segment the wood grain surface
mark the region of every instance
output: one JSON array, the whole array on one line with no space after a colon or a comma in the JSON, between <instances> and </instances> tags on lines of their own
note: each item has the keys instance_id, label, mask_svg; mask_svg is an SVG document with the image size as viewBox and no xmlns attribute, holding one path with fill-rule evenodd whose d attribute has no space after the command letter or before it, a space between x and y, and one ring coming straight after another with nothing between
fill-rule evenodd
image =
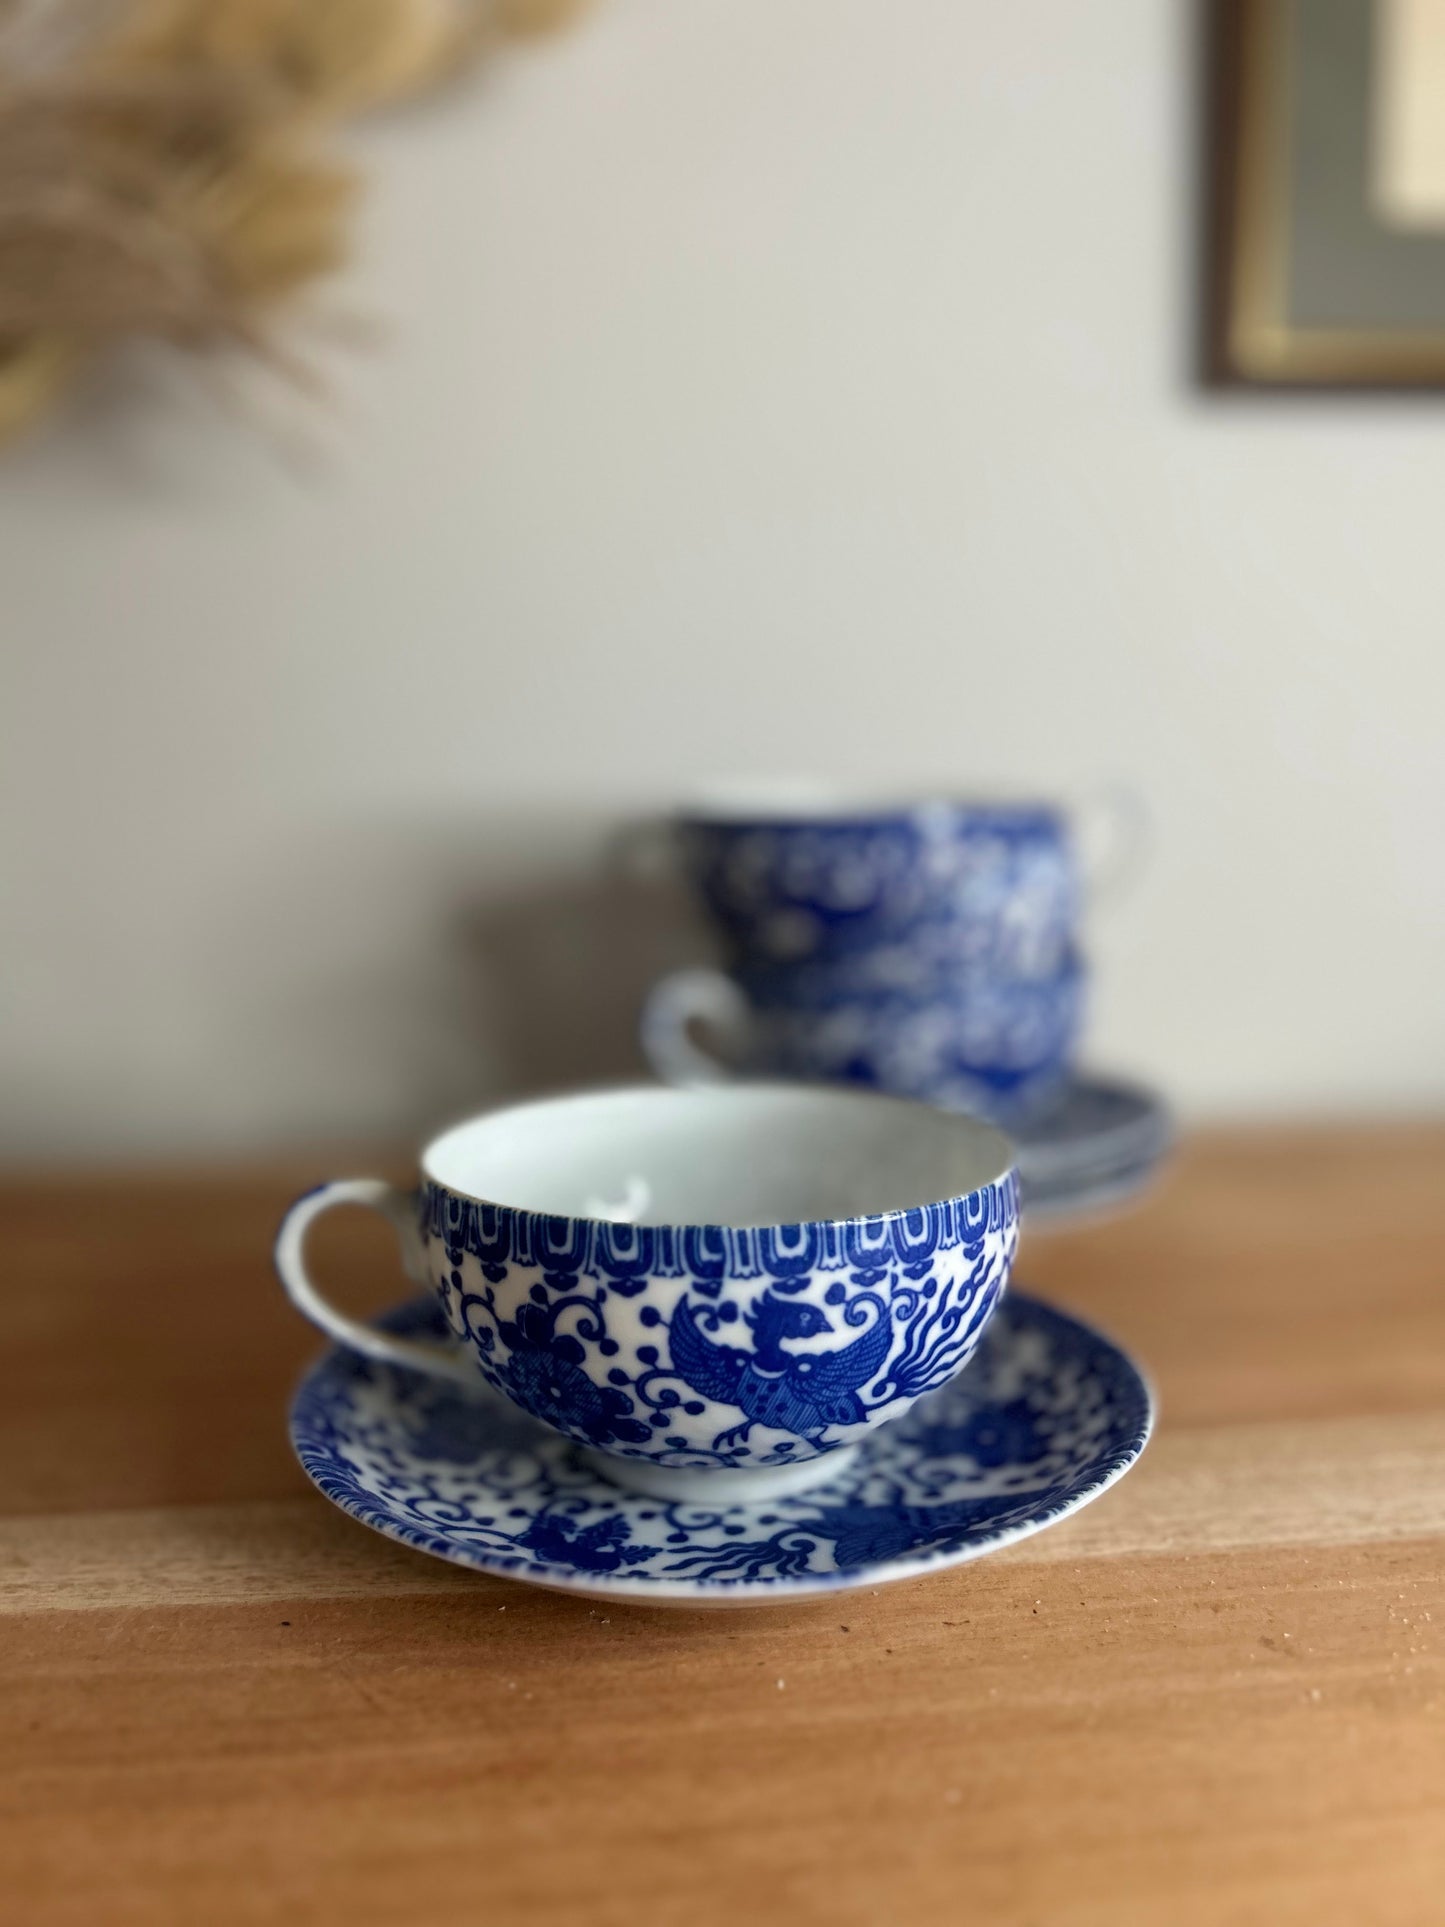
<instances>
[{"instance_id":1,"label":"wood grain surface","mask_svg":"<svg viewBox=\"0 0 1445 1927\"><path fill-rule=\"evenodd\" d=\"M313 1494L288 1455L282 1421L289 1383L315 1346L270 1279L268 1238L289 1195L332 1170L378 1168L376 1158L311 1158L233 1173L14 1180L0 1194L0 1320L6 1369L0 1412L0 1893L16 1923L617 1923L1170 1923L1439 1924L1445 1913L1445 1126L1200 1136L1145 1208L1112 1224L1025 1239L1018 1280L1102 1323L1140 1355L1160 1389L1163 1424L1138 1470L1076 1519L993 1558L905 1586L731 1614L599 1605L459 1572L368 1534ZM341 1213L318 1232L318 1268L357 1311L399 1295L385 1230Z\"/></svg>"}]
</instances>

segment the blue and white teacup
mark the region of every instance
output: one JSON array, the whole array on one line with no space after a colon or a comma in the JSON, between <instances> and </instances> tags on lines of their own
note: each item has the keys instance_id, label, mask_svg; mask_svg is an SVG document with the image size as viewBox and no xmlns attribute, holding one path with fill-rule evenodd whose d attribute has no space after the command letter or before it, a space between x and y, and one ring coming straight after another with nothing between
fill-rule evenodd
<instances>
[{"instance_id":1,"label":"blue and white teacup","mask_svg":"<svg viewBox=\"0 0 1445 1927\"><path fill-rule=\"evenodd\" d=\"M731 971L814 963L850 973L858 990L882 989L901 971L919 988L924 973L986 972L1008 979L1049 980L1062 971L1075 944L1086 891L1096 895L1122 874L1140 839L1138 803L1119 791L1073 809L1051 803L943 798L892 802L733 790L679 810L664 840L716 924Z\"/></svg>"},{"instance_id":2,"label":"blue and white teacup","mask_svg":"<svg viewBox=\"0 0 1445 1927\"><path fill-rule=\"evenodd\" d=\"M979 1121L865 1093L759 1083L703 1092L638 1088L557 1098L496 1111L450 1129L424 1150L419 1193L372 1178L331 1182L296 1202L282 1223L276 1246L277 1271L296 1307L339 1342L379 1361L491 1388L580 1445L618 1482L673 1500L781 1495L831 1476L845 1452L962 1369L1006 1287L1018 1234L1018 1189L1009 1141ZM407 1274L435 1292L453 1338L448 1345L405 1339L348 1317L323 1298L304 1268L303 1239L319 1214L344 1203L369 1204L395 1225Z\"/></svg>"},{"instance_id":3,"label":"blue and white teacup","mask_svg":"<svg viewBox=\"0 0 1445 1927\"><path fill-rule=\"evenodd\" d=\"M683 1087L757 1075L853 1084L1015 1123L1052 1097L1068 1075L1084 1017L1086 971L1073 954L1047 979L1013 979L979 971L937 977L922 987L861 988L844 972L817 965L732 975L706 968L677 972L654 985L642 1012L641 1043L652 1069L666 1081Z\"/></svg>"}]
</instances>

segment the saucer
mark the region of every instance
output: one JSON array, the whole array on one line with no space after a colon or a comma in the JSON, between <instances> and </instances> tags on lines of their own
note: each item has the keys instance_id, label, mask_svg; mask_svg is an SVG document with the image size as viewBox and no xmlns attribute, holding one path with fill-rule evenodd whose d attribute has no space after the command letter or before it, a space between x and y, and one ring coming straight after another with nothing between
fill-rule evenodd
<instances>
[{"instance_id":1,"label":"saucer","mask_svg":"<svg viewBox=\"0 0 1445 1927\"><path fill-rule=\"evenodd\" d=\"M1156 1154L1121 1165L1116 1169L1090 1173L1081 1179L1042 1187L1035 1185L1024 1195L1021 1208L1027 1225L1032 1230L1071 1229L1075 1226L1124 1213L1150 1191L1160 1175L1166 1157L1163 1149Z\"/></svg>"},{"instance_id":2,"label":"saucer","mask_svg":"<svg viewBox=\"0 0 1445 1927\"><path fill-rule=\"evenodd\" d=\"M1123 1205L1148 1187L1160 1170L1173 1144L1173 1120L1164 1099L1147 1088L1111 1079L1076 1074L1049 1105L1013 1128L1024 1208L1032 1221L1093 1214Z\"/></svg>"},{"instance_id":3,"label":"saucer","mask_svg":"<svg viewBox=\"0 0 1445 1927\"><path fill-rule=\"evenodd\" d=\"M1037 1532L1089 1502L1125 1473L1142 1452L1154 1419L1150 1390L1134 1361L1098 1331L1031 1298L1011 1293L999 1307L965 1372L862 1445L831 1480L795 1497L745 1504L664 1503L614 1485L570 1442L479 1385L477 1393L336 1348L303 1378L290 1411L291 1442L308 1477L342 1510L391 1539L476 1570L609 1600L701 1605L792 1600L907 1578L961 1563ZM442 1316L430 1299L406 1304L381 1321L393 1333L442 1336Z\"/></svg>"}]
</instances>

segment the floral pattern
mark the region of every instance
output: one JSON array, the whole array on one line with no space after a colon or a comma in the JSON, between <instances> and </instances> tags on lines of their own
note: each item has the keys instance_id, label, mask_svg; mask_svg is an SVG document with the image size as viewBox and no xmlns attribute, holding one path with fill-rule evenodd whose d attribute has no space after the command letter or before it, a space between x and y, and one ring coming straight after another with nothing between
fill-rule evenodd
<instances>
[{"instance_id":1,"label":"floral pattern","mask_svg":"<svg viewBox=\"0 0 1445 1927\"><path fill-rule=\"evenodd\" d=\"M1082 1026L1086 980L1082 962L1072 957L1058 973L1044 980L1017 980L965 972L919 993L900 987L868 992L813 983L802 990L757 978L741 980L750 1008L746 1065L755 1072L809 1080L853 1083L954 1108L1005 1118L1041 1101L1063 1079Z\"/></svg>"},{"instance_id":2,"label":"floral pattern","mask_svg":"<svg viewBox=\"0 0 1445 1927\"><path fill-rule=\"evenodd\" d=\"M431 1182L419 1200L419 1224L429 1273L451 1335L470 1347L485 1381L525 1411L582 1444L679 1468L783 1466L850 1443L955 1375L968 1360L1003 1292L1017 1241L1018 1187L1012 1172L962 1198L876 1217L761 1227L628 1225L523 1212L470 1199Z\"/></svg>"},{"instance_id":3,"label":"floral pattern","mask_svg":"<svg viewBox=\"0 0 1445 1927\"><path fill-rule=\"evenodd\" d=\"M499 1320L497 1333L510 1350L500 1373L507 1388L518 1404L544 1422L582 1436L597 1447L619 1442L643 1444L651 1439L650 1427L631 1416L633 1401L617 1387L596 1385L584 1368L586 1349L578 1338L556 1330L556 1318L561 1305L523 1304L514 1321Z\"/></svg>"},{"instance_id":4,"label":"floral pattern","mask_svg":"<svg viewBox=\"0 0 1445 1927\"><path fill-rule=\"evenodd\" d=\"M1080 914L1081 884L1067 816L1047 806L940 804L848 820L739 821L698 819L683 827L683 862L728 943L732 961L795 963L809 959L843 963L891 943L931 955L940 969L982 968L1016 977L1046 979L1061 968Z\"/></svg>"},{"instance_id":5,"label":"floral pattern","mask_svg":"<svg viewBox=\"0 0 1445 1927\"><path fill-rule=\"evenodd\" d=\"M999 1310L967 1371L869 1441L826 1485L764 1505L663 1503L611 1485L576 1446L481 1390L474 1400L410 1371L333 1350L312 1370L298 1391L291 1417L292 1442L309 1477L343 1510L391 1538L464 1566L559 1588L641 1599L717 1601L795 1597L920 1574L966 1560L1044 1527L1097 1496L1139 1457L1153 1421L1150 1394L1135 1364L1099 1332L1035 1301L1014 1294ZM441 1330L434 1305L407 1305L385 1322L393 1330L413 1335Z\"/></svg>"},{"instance_id":6,"label":"floral pattern","mask_svg":"<svg viewBox=\"0 0 1445 1927\"><path fill-rule=\"evenodd\" d=\"M793 819L686 816L677 825L682 866L718 930L726 973L688 969L655 984L643 1009L639 1039L652 1067L664 1081L691 1082L730 1072L852 1083L1013 1122L1047 1099L1065 1079L1085 1018L1087 971L1078 950L1082 879L1067 813L1045 804L940 802Z\"/></svg>"}]
</instances>

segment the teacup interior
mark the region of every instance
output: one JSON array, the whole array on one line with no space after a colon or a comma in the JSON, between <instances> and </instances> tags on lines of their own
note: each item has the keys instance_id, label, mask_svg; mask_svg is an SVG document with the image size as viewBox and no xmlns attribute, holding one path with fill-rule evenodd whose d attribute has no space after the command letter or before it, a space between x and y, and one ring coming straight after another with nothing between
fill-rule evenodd
<instances>
[{"instance_id":1,"label":"teacup interior","mask_svg":"<svg viewBox=\"0 0 1445 1927\"><path fill-rule=\"evenodd\" d=\"M648 1224L766 1225L876 1215L962 1196L1006 1175L1013 1151L1005 1136L977 1120L882 1096L805 1086L757 1084L695 1091L643 1087L545 1100L489 1114L456 1127L429 1146L423 1161L428 1175L452 1191L522 1210Z\"/></svg>"},{"instance_id":2,"label":"teacup interior","mask_svg":"<svg viewBox=\"0 0 1445 1927\"><path fill-rule=\"evenodd\" d=\"M876 826L881 823L914 823L975 818L1058 830L1062 813L1059 806L1032 795L1003 792L972 795L947 792L908 795L896 792L841 789L827 782L798 778L791 781L717 783L697 793L679 810L680 821L701 826L732 829Z\"/></svg>"}]
</instances>

